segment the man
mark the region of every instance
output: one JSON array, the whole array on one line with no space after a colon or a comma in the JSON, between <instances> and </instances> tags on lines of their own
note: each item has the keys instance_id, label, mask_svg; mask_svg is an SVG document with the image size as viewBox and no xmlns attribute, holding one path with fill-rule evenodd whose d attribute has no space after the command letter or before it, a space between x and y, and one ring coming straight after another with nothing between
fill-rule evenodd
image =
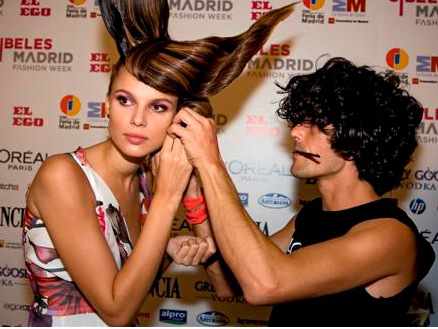
<instances>
[{"instance_id":1,"label":"man","mask_svg":"<svg viewBox=\"0 0 438 329\"><path fill-rule=\"evenodd\" d=\"M241 205L237 194L219 153L214 124L189 110L181 110L168 131L182 140L189 157L199 173L207 203L212 231L221 255L239 283L247 301L252 304L275 304L269 324L286 326L299 325L355 325L359 326L380 325L408 325L405 315L418 283L428 272L434 260L433 250L418 232L414 224L392 199L380 197L400 183L404 169L416 147L416 129L421 121L422 109L419 103L399 87L399 79L391 73L378 74L366 66L358 67L344 58L333 58L315 73L293 77L283 91L286 95L277 111L280 117L287 120L291 127L290 134L294 142L292 173L296 178L315 178L321 197L308 203L285 227L268 239L262 234ZM215 287L220 294L223 285L219 285Z\"/></svg>"}]
</instances>

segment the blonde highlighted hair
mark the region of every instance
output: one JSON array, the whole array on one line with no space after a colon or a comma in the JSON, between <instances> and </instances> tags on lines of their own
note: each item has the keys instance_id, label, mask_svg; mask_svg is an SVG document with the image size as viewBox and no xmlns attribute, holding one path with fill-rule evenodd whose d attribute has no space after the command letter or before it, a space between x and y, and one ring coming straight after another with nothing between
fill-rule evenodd
<instances>
[{"instance_id":1,"label":"blonde highlighted hair","mask_svg":"<svg viewBox=\"0 0 438 329\"><path fill-rule=\"evenodd\" d=\"M246 31L233 37L209 37L192 41L180 41L172 40L168 34L169 7L166 0L99 0L102 16L108 30L116 42L120 55L120 60L115 66L110 85L122 65L140 81L162 92L174 95L179 98L179 106L188 106L193 108L202 115L210 117L212 112L208 97L216 94L226 87L240 75L248 61L258 52L268 38L274 27L292 13L294 4L288 5L272 11L264 15Z\"/></svg>"}]
</instances>

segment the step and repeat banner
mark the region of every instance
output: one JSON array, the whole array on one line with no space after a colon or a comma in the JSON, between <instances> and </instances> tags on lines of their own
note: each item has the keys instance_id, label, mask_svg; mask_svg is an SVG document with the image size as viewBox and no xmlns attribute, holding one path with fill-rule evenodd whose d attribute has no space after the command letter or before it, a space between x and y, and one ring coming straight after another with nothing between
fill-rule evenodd
<instances>
[{"instance_id":1,"label":"step and repeat banner","mask_svg":"<svg viewBox=\"0 0 438 329\"><path fill-rule=\"evenodd\" d=\"M289 173L291 161L289 132L286 125L276 117L275 110L281 97L276 83L285 84L292 75L312 72L331 56L344 56L359 64L368 64L379 70L391 69L399 73L408 90L419 99L424 107L423 121L418 131L419 146L414 160L406 171L406 181L392 194L417 224L421 232L437 251L438 241L438 66L438 0L300 0L297 5L295 13L278 27L261 51L251 60L242 76L213 100L222 154L228 170L238 189L242 202L262 232L269 236L283 226L305 201L317 196L314 181L297 181ZM96 0L0 0L0 283L0 326L26 326L31 293L26 277L21 239L26 190L42 162L50 155L69 151L101 141L107 137L104 101L112 65L117 59L116 49L101 20ZM159 326L179 325L202 326L237 325L266 325L271 308L249 306L242 297L224 298L217 296L202 268L172 266L151 290L139 315L141 324ZM262 15L272 9L291 2L287 0L169 0L171 10L170 33L174 39L194 39L211 35L234 35L245 30ZM438 307L438 267L436 263L421 285L416 301L411 310L414 323L438 325L438 316L433 313ZM176 234L187 234L189 230L181 215L177 217L173 229Z\"/></svg>"}]
</instances>

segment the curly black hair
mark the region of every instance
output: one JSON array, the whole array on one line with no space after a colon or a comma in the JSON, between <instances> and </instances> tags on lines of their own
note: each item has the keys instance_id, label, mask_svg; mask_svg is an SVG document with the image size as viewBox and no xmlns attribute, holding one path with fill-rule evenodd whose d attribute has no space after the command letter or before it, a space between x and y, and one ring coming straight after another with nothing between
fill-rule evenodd
<instances>
[{"instance_id":1,"label":"curly black hair","mask_svg":"<svg viewBox=\"0 0 438 329\"><path fill-rule=\"evenodd\" d=\"M417 145L416 132L422 117L422 105L404 89L400 88L400 79L396 74L390 71L378 73L368 66L356 66L345 58L337 57L331 59L322 67L312 74L293 76L286 87L281 87L280 93L288 94L280 102L277 114L292 126L303 123L309 123L315 125L329 136L332 149L345 159L354 161L359 173L359 178L371 184L377 194L381 195L398 186L402 180L404 168L410 160ZM328 125L332 125L333 129L327 130Z\"/></svg>"}]
</instances>

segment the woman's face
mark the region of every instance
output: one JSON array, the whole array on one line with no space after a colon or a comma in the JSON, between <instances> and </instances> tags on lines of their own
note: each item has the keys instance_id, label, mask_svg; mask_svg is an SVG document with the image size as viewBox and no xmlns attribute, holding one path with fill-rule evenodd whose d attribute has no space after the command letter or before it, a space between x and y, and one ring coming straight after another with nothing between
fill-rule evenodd
<instances>
[{"instance_id":1,"label":"woman's face","mask_svg":"<svg viewBox=\"0 0 438 329\"><path fill-rule=\"evenodd\" d=\"M109 131L112 141L116 146L125 156L137 158L141 158L157 150L161 147L166 135L166 131L170 124L176 112L178 98L169 94L165 94L149 86L138 80L123 67L119 71L113 82L110 94L107 99L107 107L109 111L110 118L109 123Z\"/></svg>"}]
</instances>

